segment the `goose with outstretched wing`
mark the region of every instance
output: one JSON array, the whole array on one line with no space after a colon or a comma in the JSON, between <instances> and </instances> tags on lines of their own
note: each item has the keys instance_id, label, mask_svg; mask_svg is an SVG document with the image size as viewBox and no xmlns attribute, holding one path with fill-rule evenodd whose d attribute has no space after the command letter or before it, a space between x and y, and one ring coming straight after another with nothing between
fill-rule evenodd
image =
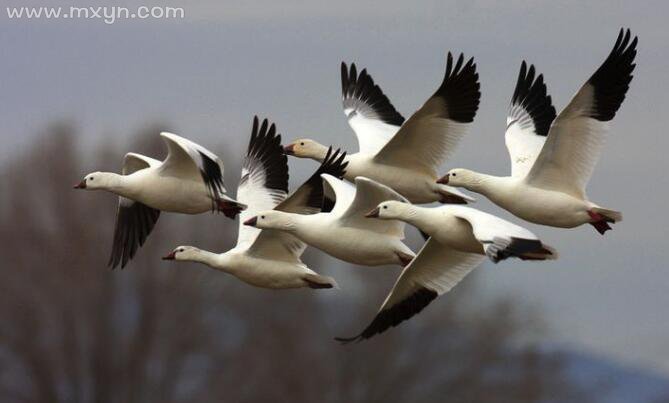
<instances>
[{"instance_id":1,"label":"goose with outstretched wing","mask_svg":"<svg viewBox=\"0 0 669 403\"><path fill-rule=\"evenodd\" d=\"M464 206L452 205L433 208L416 206L398 201L386 201L378 205L367 216L379 221L409 223L429 235L429 238L417 255L404 269L372 322L358 336L347 338L336 338L343 342L367 339L409 319L420 312L437 297L451 290L487 257L495 263L511 257L523 260L550 260L558 258L555 250L545 244L529 230L487 213Z\"/></svg>"},{"instance_id":2,"label":"goose with outstretched wing","mask_svg":"<svg viewBox=\"0 0 669 403\"><path fill-rule=\"evenodd\" d=\"M484 195L496 204L521 218L534 223L556 227L571 228L590 223L601 235L611 228L609 224L622 221L622 213L599 205L589 200L586 194L586 187L598 160L604 140L609 129L609 123L615 116L626 96L635 66L637 37L632 37L630 31L621 29L613 49L603 63L576 93L568 105L553 120L554 112L549 100L545 95L541 76L532 84L532 74L524 75L522 66L514 100L527 99L511 109L507 131L507 143L512 159L512 176L502 177L487 175L464 169L453 169L440 179L439 183L461 187ZM552 119L545 141L535 138L542 135Z\"/></svg>"},{"instance_id":3,"label":"goose with outstretched wing","mask_svg":"<svg viewBox=\"0 0 669 403\"><path fill-rule=\"evenodd\" d=\"M346 160L348 164L346 179L353 182L356 177L363 176L392 188L413 203L464 203L474 200L453 187L436 183L438 168L452 153L472 122L477 112L480 99L480 86L473 57L465 62L464 54L455 59L449 51L443 81L435 93L406 121L394 108L388 99L364 69L358 76L355 64L347 72L346 65L342 63L342 88L344 112L359 141L359 152L349 155ZM286 146L286 154L322 161L327 151L326 147L311 139L299 139Z\"/></svg>"},{"instance_id":4,"label":"goose with outstretched wing","mask_svg":"<svg viewBox=\"0 0 669 403\"><path fill-rule=\"evenodd\" d=\"M75 187L76 189L95 190L104 190L119 195L112 249L109 264L113 269L120 264L122 268L133 258L139 247L143 245L158 220L161 211L188 214L199 214L211 211L218 211L233 219L240 212L245 209L245 205L227 196L223 180L223 163L215 154L203 147L189 140L175 134L163 132L160 135L166 145L168 152L167 157L161 161L135 153L129 153L125 156L121 175L109 172L94 172L87 175Z\"/></svg>"}]
</instances>

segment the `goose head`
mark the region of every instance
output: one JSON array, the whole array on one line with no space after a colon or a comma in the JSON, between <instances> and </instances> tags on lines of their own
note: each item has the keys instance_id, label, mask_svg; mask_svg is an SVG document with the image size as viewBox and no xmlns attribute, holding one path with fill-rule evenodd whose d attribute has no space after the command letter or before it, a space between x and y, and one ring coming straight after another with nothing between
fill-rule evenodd
<instances>
[{"instance_id":1,"label":"goose head","mask_svg":"<svg viewBox=\"0 0 669 403\"><path fill-rule=\"evenodd\" d=\"M311 139L298 139L289 144L284 147L284 154L291 155L300 158L307 158L321 160L324 158L327 152L328 148L321 144Z\"/></svg>"},{"instance_id":2,"label":"goose head","mask_svg":"<svg viewBox=\"0 0 669 403\"><path fill-rule=\"evenodd\" d=\"M398 219L404 216L407 210L410 205L406 203L398 201L387 201L381 203L374 209L367 213L365 216L369 218L389 219Z\"/></svg>"},{"instance_id":3,"label":"goose head","mask_svg":"<svg viewBox=\"0 0 669 403\"><path fill-rule=\"evenodd\" d=\"M165 260L186 261L198 261L199 255L201 254L201 250L195 247L191 246L179 246L161 259Z\"/></svg>"},{"instance_id":4,"label":"goose head","mask_svg":"<svg viewBox=\"0 0 669 403\"><path fill-rule=\"evenodd\" d=\"M447 184L451 186L458 187L466 187L476 182L477 180L477 174L474 172L466 169L459 168L448 171L444 176L437 180L437 183L442 184Z\"/></svg>"},{"instance_id":5,"label":"goose head","mask_svg":"<svg viewBox=\"0 0 669 403\"><path fill-rule=\"evenodd\" d=\"M243 225L251 226L262 229L268 229L289 230L293 228L293 224L289 214L274 210L270 210L268 211L260 212L259 214L246 220Z\"/></svg>"},{"instance_id":6,"label":"goose head","mask_svg":"<svg viewBox=\"0 0 669 403\"><path fill-rule=\"evenodd\" d=\"M106 189L110 188L113 182L115 175L110 173L102 172L93 172L85 176L82 181L75 185L74 188L77 189L93 190L100 189Z\"/></svg>"}]
</instances>

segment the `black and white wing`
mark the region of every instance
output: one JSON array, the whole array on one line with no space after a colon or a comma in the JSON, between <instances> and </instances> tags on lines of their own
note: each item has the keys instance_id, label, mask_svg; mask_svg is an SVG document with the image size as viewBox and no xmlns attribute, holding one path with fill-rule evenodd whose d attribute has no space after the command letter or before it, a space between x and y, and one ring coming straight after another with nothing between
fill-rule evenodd
<instances>
[{"instance_id":1,"label":"black and white wing","mask_svg":"<svg viewBox=\"0 0 669 403\"><path fill-rule=\"evenodd\" d=\"M621 29L612 51L600 67L580 89L565 108L560 113L551 125L546 142L534 165L526 176L526 181L533 186L565 192L579 198L585 197L585 188L598 160L608 128L608 122L613 119L626 96L635 66L634 60L636 55L637 37L632 38L630 31Z\"/></svg>"},{"instance_id":2,"label":"black and white wing","mask_svg":"<svg viewBox=\"0 0 669 403\"><path fill-rule=\"evenodd\" d=\"M325 195L321 175L332 175L338 178L343 178L347 164L344 160L346 153L340 153L339 149L334 152L330 149L321 165L309 179L274 209L297 214L314 214L322 211L325 204ZM299 263L302 254L306 248L306 244L287 232L266 229L261 231L249 249L250 253L272 259Z\"/></svg>"},{"instance_id":3,"label":"black and white wing","mask_svg":"<svg viewBox=\"0 0 669 403\"><path fill-rule=\"evenodd\" d=\"M272 209L286 199L288 191L288 171L287 158L283 151L281 143L281 135L276 133L276 128L274 124L269 125L267 118L260 123L256 115L253 122L252 132L246 156L243 162L241 177L237 192L238 201L247 205L247 209L240 213L239 229L237 246L247 248L252 245L261 230L257 228L243 224L247 219L256 216L258 212Z\"/></svg>"},{"instance_id":4,"label":"black and white wing","mask_svg":"<svg viewBox=\"0 0 669 403\"><path fill-rule=\"evenodd\" d=\"M358 336L347 338L335 338L339 341L344 342L359 341L370 338L402 323L420 312L437 297L449 291L486 258L482 255L457 251L439 243L431 237L424 245L417 255L403 271L372 322Z\"/></svg>"},{"instance_id":5,"label":"black and white wing","mask_svg":"<svg viewBox=\"0 0 669 403\"><path fill-rule=\"evenodd\" d=\"M123 269L128 261L133 258L138 248L142 246L159 218L160 211L147 206L143 204L124 197L119 197L117 210L112 249L108 264L113 270L120 263ZM145 168L160 166L160 161L135 153L129 153L125 155L122 171L123 175L128 175Z\"/></svg>"},{"instance_id":6,"label":"black and white wing","mask_svg":"<svg viewBox=\"0 0 669 403\"><path fill-rule=\"evenodd\" d=\"M385 220L365 217L365 215L371 211L381 203L385 201L393 200L408 203L407 199L389 187L367 178L360 176L355 178L355 192L353 197L346 206L340 204L340 194L343 193L340 184L340 180L324 174L323 178L336 194L336 201L335 208L332 213L337 219L341 226L358 228L375 232L380 234L389 235L404 239L404 234L405 222L398 220ZM347 193L341 197L343 203L344 201L351 196Z\"/></svg>"},{"instance_id":7,"label":"black and white wing","mask_svg":"<svg viewBox=\"0 0 669 403\"><path fill-rule=\"evenodd\" d=\"M522 260L553 260L558 258L557 252L551 247L545 244L531 231L491 214L464 206L445 206L440 208L448 211L455 216L469 223L475 238L481 243L486 254L490 260L496 263L513 256Z\"/></svg>"},{"instance_id":8,"label":"black and white wing","mask_svg":"<svg viewBox=\"0 0 669 403\"><path fill-rule=\"evenodd\" d=\"M397 132L404 121L402 115L397 112L379 86L375 84L371 77L364 68L358 76L355 64L351 64L350 70L343 61L341 67L341 74L343 109L349 124L357 136L361 153L368 154L374 154L384 146Z\"/></svg>"},{"instance_id":9,"label":"black and white wing","mask_svg":"<svg viewBox=\"0 0 669 403\"><path fill-rule=\"evenodd\" d=\"M524 178L533 165L543 146L551 124L557 115L541 74L535 77L535 67L531 64L528 70L525 60L521 65L520 71L507 116L507 125L505 135L505 141L511 161L511 177Z\"/></svg>"},{"instance_id":10,"label":"black and white wing","mask_svg":"<svg viewBox=\"0 0 669 403\"><path fill-rule=\"evenodd\" d=\"M328 175L343 180L348 162L343 162L346 156L346 152L342 152L338 149L334 151L330 147L323 161L317 170L294 192L280 204L276 208L276 210L300 214L314 214L323 211L327 212L334 203L334 198L326 196L323 182L322 175Z\"/></svg>"},{"instance_id":11,"label":"black and white wing","mask_svg":"<svg viewBox=\"0 0 669 403\"><path fill-rule=\"evenodd\" d=\"M168 149L168 154L161 167L161 170L164 174L180 178L189 179L201 178L208 190L213 201L211 209L215 209L218 201L222 200L222 196L226 191L223 180L224 168L223 163L215 154L203 147L189 140L175 134L163 132L160 135L166 144Z\"/></svg>"},{"instance_id":12,"label":"black and white wing","mask_svg":"<svg viewBox=\"0 0 669 403\"><path fill-rule=\"evenodd\" d=\"M405 122L396 135L375 155L374 159L377 163L411 169L429 174L436 177L438 168L453 151L476 115L480 99L478 76L473 58L465 63L462 53L455 64L452 56L449 51L445 74L442 84L430 99Z\"/></svg>"}]
</instances>

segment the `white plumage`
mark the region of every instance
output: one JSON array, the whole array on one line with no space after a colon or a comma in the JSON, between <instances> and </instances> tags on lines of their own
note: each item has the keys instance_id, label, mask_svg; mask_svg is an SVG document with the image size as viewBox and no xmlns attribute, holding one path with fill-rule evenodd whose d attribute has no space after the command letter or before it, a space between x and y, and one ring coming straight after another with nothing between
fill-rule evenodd
<instances>
[{"instance_id":1,"label":"white plumage","mask_svg":"<svg viewBox=\"0 0 669 403\"><path fill-rule=\"evenodd\" d=\"M524 76L525 63L523 63L511 109L515 114L519 109L514 107L518 98L526 113L521 110L519 115L512 115L518 122L508 125L507 140L513 166L511 177L496 177L462 169L452 170L438 182L462 187L483 194L495 203L527 221L550 226L571 228L587 223L592 224L601 235L610 228L609 223L614 223L622 220L622 213L609 209L603 208L588 200L586 187L600 154L608 126L625 98L635 65L637 38L631 38L630 31L621 30L613 49L605 61L576 94L550 125L546 140L537 156L534 151L539 144L539 139L527 141L536 131L536 127L545 127L547 118L552 116L553 108L546 94L541 75L535 82L532 74ZM535 158L534 164L518 164L519 156L526 156L528 162Z\"/></svg>"},{"instance_id":2,"label":"white plumage","mask_svg":"<svg viewBox=\"0 0 669 403\"><path fill-rule=\"evenodd\" d=\"M348 72L342 63L342 86L344 111L358 139L360 151L347 157L348 164L346 179L352 182L360 175L393 187L398 192L414 203L445 202L465 203L474 199L454 188L436 183L438 168L452 152L472 121L478 108L480 94L475 62L471 58L465 63L462 53L456 62L449 52L445 75L442 83L433 96L405 122L402 117L364 69L358 76L354 64ZM288 154L321 161L327 148L313 140L301 139L285 147Z\"/></svg>"},{"instance_id":3,"label":"white plumage","mask_svg":"<svg viewBox=\"0 0 669 403\"><path fill-rule=\"evenodd\" d=\"M383 220L399 220L414 225L430 237L418 254L403 271L372 322L357 337L337 339L344 342L369 338L416 315L437 297L451 290L488 256L494 263L513 256L524 260L541 260L558 258L555 251L541 242L538 237L526 229L494 216L465 206L445 206L434 208L419 207L396 201L388 201L380 204L369 214Z\"/></svg>"}]
</instances>

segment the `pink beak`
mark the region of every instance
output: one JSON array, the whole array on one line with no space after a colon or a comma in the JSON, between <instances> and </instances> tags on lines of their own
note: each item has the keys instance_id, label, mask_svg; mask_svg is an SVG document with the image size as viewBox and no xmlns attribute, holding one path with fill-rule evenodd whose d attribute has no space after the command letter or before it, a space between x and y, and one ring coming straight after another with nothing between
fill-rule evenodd
<instances>
[{"instance_id":1,"label":"pink beak","mask_svg":"<svg viewBox=\"0 0 669 403\"><path fill-rule=\"evenodd\" d=\"M174 251L163 257L162 256L162 260L175 260L175 251Z\"/></svg>"},{"instance_id":2,"label":"pink beak","mask_svg":"<svg viewBox=\"0 0 669 403\"><path fill-rule=\"evenodd\" d=\"M449 182L449 178L450 174L446 174L441 178L437 180L437 183L440 184L448 184Z\"/></svg>"},{"instance_id":3,"label":"pink beak","mask_svg":"<svg viewBox=\"0 0 669 403\"><path fill-rule=\"evenodd\" d=\"M87 181L83 180L81 182L73 186L75 187L72 188L77 189L85 189L86 187L86 182Z\"/></svg>"},{"instance_id":4,"label":"pink beak","mask_svg":"<svg viewBox=\"0 0 669 403\"><path fill-rule=\"evenodd\" d=\"M255 216L245 221L244 222L243 224L248 226L252 226L255 227L257 223L257 216Z\"/></svg>"},{"instance_id":5,"label":"pink beak","mask_svg":"<svg viewBox=\"0 0 669 403\"><path fill-rule=\"evenodd\" d=\"M379 216L380 209L377 207L376 208L372 210L365 215L365 217L370 218L378 218Z\"/></svg>"},{"instance_id":6,"label":"pink beak","mask_svg":"<svg viewBox=\"0 0 669 403\"><path fill-rule=\"evenodd\" d=\"M294 144L291 144L284 146L284 153L288 155L294 155Z\"/></svg>"}]
</instances>

